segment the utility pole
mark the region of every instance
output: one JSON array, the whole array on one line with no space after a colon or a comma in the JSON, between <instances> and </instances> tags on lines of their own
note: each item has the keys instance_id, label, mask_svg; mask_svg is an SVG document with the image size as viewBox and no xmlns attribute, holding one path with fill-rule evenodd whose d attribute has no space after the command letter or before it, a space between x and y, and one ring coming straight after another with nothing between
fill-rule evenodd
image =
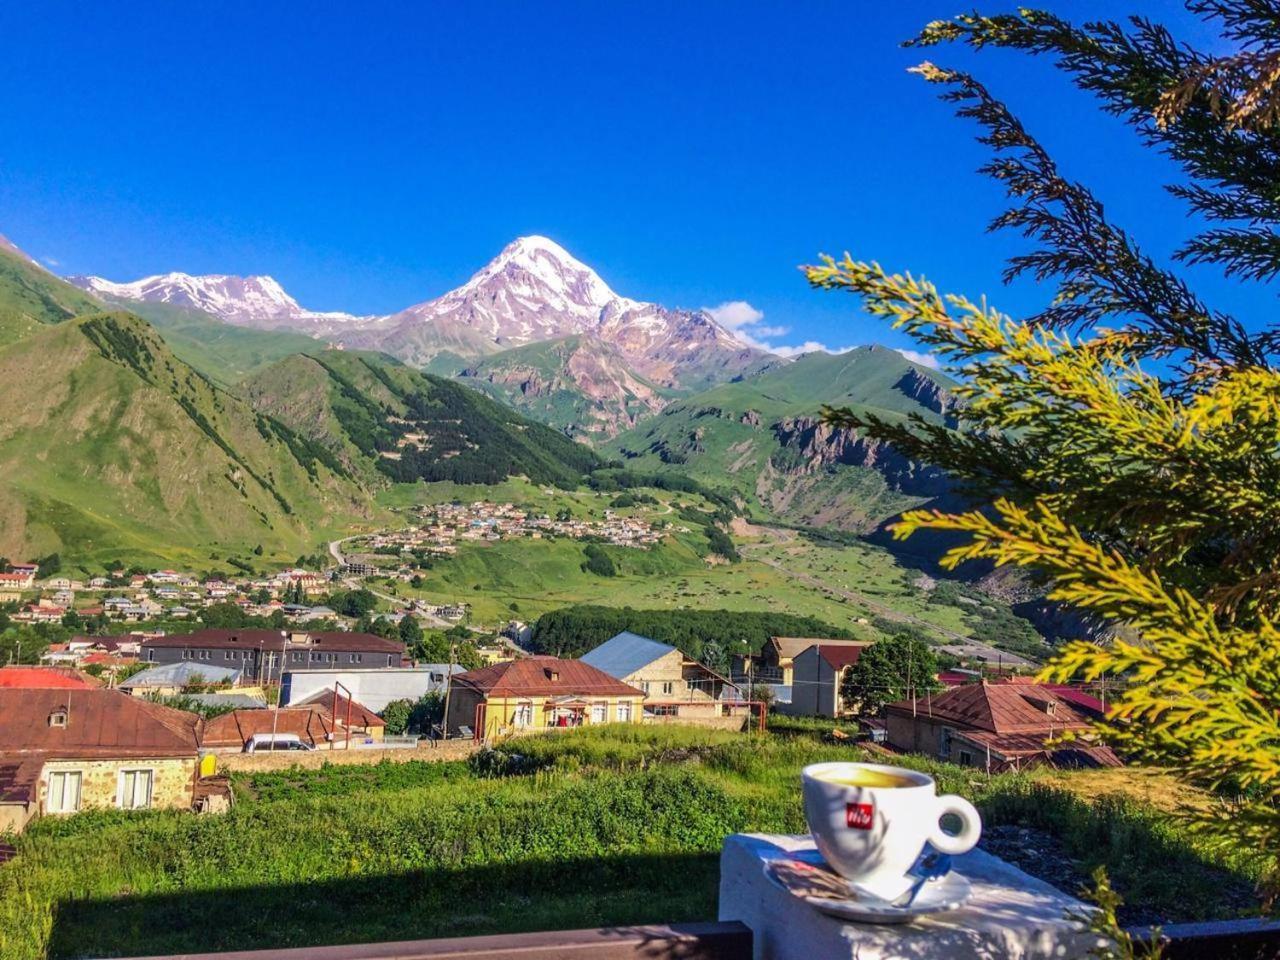
<instances>
[{"instance_id":1,"label":"utility pole","mask_svg":"<svg viewBox=\"0 0 1280 960\"><path fill-rule=\"evenodd\" d=\"M908 675L907 679L909 694L912 701L913 718L917 716L917 708L916 695L913 680L913 649L908 640Z\"/></svg>"},{"instance_id":2,"label":"utility pole","mask_svg":"<svg viewBox=\"0 0 1280 960\"><path fill-rule=\"evenodd\" d=\"M442 733L442 739L448 739L448 728L447 723L450 698L452 686L452 679L455 654L455 641L451 639L449 649L449 660L447 668L445 682L446 684L441 725Z\"/></svg>"}]
</instances>

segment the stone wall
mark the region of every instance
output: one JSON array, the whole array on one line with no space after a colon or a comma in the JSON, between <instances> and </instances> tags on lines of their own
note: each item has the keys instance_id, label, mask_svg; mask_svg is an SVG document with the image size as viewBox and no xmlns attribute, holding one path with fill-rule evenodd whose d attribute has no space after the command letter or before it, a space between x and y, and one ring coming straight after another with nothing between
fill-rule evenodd
<instances>
[{"instance_id":1,"label":"stone wall","mask_svg":"<svg viewBox=\"0 0 1280 960\"><path fill-rule=\"evenodd\" d=\"M389 749L377 748L341 749L307 752L299 751L225 754L217 757L218 772L253 772L289 769L294 766L313 770L326 764L374 764L384 760L392 762L461 760L470 756L478 747L469 739L437 742L434 747L427 741L421 741L416 749Z\"/></svg>"},{"instance_id":2,"label":"stone wall","mask_svg":"<svg viewBox=\"0 0 1280 960\"><path fill-rule=\"evenodd\" d=\"M45 763L39 787L39 808L44 811L49 775L55 771L78 771L82 774L80 810L111 808L117 808L121 770L152 770L152 784L151 807L156 808L189 808L192 802L197 760L193 757L185 758L87 760L52 760Z\"/></svg>"}]
</instances>

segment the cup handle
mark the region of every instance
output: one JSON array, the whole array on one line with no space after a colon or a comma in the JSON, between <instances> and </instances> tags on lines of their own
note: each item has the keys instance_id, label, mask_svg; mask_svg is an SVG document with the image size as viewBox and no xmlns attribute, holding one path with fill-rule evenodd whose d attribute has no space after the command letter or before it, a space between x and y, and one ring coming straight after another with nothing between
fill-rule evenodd
<instances>
[{"instance_id":1,"label":"cup handle","mask_svg":"<svg viewBox=\"0 0 1280 960\"><path fill-rule=\"evenodd\" d=\"M930 844L941 853L949 855L958 855L969 851L976 845L981 835L981 818L975 807L968 801L958 795L945 795L939 797L935 825L929 840ZM954 835L943 832L940 821L945 814L953 814L961 820L962 826L960 832Z\"/></svg>"}]
</instances>

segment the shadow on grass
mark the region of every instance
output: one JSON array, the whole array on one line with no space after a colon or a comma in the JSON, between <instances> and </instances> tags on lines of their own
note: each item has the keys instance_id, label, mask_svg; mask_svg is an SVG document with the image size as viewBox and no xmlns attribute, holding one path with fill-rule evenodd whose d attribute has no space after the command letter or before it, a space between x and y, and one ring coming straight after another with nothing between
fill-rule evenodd
<instances>
[{"instance_id":1,"label":"shadow on grass","mask_svg":"<svg viewBox=\"0 0 1280 960\"><path fill-rule=\"evenodd\" d=\"M716 919L719 873L718 853L685 855L626 855L604 858L531 861L385 875L354 874L344 879L148 894L127 894L106 900L64 900L57 905L48 952L50 958L123 956L313 946L633 924L672 923Z\"/></svg>"}]
</instances>

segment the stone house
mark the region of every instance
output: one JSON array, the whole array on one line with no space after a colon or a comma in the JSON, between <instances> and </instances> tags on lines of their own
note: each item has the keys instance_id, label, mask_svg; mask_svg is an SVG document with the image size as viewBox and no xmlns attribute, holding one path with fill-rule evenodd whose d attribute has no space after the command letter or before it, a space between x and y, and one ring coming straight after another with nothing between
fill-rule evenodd
<instances>
[{"instance_id":1,"label":"stone house","mask_svg":"<svg viewBox=\"0 0 1280 960\"><path fill-rule=\"evenodd\" d=\"M736 685L704 665L686 656L677 648L625 630L582 656L580 662L596 668L645 694L644 715L645 720L713 718L725 714L724 702L743 699Z\"/></svg>"},{"instance_id":2,"label":"stone house","mask_svg":"<svg viewBox=\"0 0 1280 960\"><path fill-rule=\"evenodd\" d=\"M66 814L88 809L191 808L198 771L200 717L103 688L0 688L0 830L20 830L31 818L43 814Z\"/></svg>"}]
</instances>

